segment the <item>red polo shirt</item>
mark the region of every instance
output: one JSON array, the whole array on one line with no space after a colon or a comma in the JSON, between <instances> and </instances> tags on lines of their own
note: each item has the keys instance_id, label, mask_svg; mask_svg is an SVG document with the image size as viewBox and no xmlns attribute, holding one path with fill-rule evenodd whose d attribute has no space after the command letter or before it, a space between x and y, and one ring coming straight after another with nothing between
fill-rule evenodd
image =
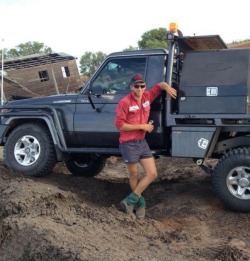
<instances>
[{"instance_id":1,"label":"red polo shirt","mask_svg":"<svg viewBox=\"0 0 250 261\"><path fill-rule=\"evenodd\" d=\"M150 112L150 105L152 102L162 91L158 83L148 91L144 91L141 101L136 100L133 92L132 92L120 100L116 109L115 125L118 130L126 123L129 124L143 124L148 123L149 116ZM119 143L123 143L131 140L137 140L145 138L146 132L142 130L136 130L132 131L120 131Z\"/></svg>"}]
</instances>

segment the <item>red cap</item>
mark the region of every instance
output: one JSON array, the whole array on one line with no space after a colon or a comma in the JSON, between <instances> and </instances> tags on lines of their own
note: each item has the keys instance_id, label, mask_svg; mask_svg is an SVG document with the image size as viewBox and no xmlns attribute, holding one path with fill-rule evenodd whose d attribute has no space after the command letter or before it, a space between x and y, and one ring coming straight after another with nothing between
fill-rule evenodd
<instances>
[{"instance_id":1,"label":"red cap","mask_svg":"<svg viewBox=\"0 0 250 261\"><path fill-rule=\"evenodd\" d=\"M130 85L134 85L136 83L141 82L145 83L144 76L141 74L137 74L133 76L130 82Z\"/></svg>"}]
</instances>

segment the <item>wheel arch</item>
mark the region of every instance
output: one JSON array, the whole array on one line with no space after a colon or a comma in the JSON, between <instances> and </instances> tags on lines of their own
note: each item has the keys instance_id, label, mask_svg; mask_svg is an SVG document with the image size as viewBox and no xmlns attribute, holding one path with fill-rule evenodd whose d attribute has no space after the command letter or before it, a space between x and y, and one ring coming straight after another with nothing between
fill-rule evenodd
<instances>
[{"instance_id":1,"label":"wheel arch","mask_svg":"<svg viewBox=\"0 0 250 261\"><path fill-rule=\"evenodd\" d=\"M50 133L53 140L54 144L57 144L58 142L58 136L57 136L55 127L48 118L43 116L39 117L29 117L23 116L25 117L11 117L7 120L5 124L9 126L9 128L7 128L5 134L4 133L5 138L5 142L7 138L12 130L16 127L22 124L31 123L38 123L43 125L47 127Z\"/></svg>"},{"instance_id":2,"label":"wheel arch","mask_svg":"<svg viewBox=\"0 0 250 261\"><path fill-rule=\"evenodd\" d=\"M44 125L48 130L52 138L56 153L57 159L60 160L64 158L63 150L65 150L66 146L66 142L61 130L60 135L58 133L56 127L52 118L51 117L43 116L30 117L25 116L21 117L20 116L18 117L10 117L6 120L5 124L9 126L5 131L4 135L4 139L2 139L1 143L3 146L6 142L9 135L15 127L19 126L22 124L31 123L35 123ZM59 128L61 128L60 125Z\"/></svg>"},{"instance_id":3,"label":"wheel arch","mask_svg":"<svg viewBox=\"0 0 250 261\"><path fill-rule=\"evenodd\" d=\"M250 147L250 136L238 136L240 137L236 137L228 139L223 140L218 142L215 146L213 153L223 153L223 154L228 151L239 148L246 147Z\"/></svg>"}]
</instances>

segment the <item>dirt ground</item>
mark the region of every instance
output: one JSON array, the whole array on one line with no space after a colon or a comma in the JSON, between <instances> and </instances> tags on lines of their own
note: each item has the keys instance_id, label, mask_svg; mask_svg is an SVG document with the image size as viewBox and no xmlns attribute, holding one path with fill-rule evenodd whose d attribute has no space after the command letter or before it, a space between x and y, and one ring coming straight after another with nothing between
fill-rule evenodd
<instances>
[{"instance_id":1,"label":"dirt ground","mask_svg":"<svg viewBox=\"0 0 250 261\"><path fill-rule=\"evenodd\" d=\"M66 261L99 261L125 261L202 260L218 260L229 261L250 260L250 218L249 214L237 213L227 210L212 191L210 176L188 159L177 159L161 158L156 161L160 177L145 191L144 195L147 202L147 215L145 220L137 220L119 210L119 203L129 191L126 169L119 158L111 158L103 171L96 178L87 178L71 176L62 163L58 163L51 174L44 178L29 178L5 169L0 158L0 261L51 261L55 260Z\"/></svg>"}]
</instances>

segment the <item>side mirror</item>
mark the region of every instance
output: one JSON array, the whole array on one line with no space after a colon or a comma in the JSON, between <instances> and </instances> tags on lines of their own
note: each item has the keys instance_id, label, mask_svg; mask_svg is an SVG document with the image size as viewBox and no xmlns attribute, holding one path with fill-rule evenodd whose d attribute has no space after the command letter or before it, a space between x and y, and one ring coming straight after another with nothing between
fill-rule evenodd
<instances>
[{"instance_id":1,"label":"side mirror","mask_svg":"<svg viewBox=\"0 0 250 261\"><path fill-rule=\"evenodd\" d=\"M91 91L92 94L97 95L102 95L103 94L103 90L101 86L99 85L95 86L92 86Z\"/></svg>"}]
</instances>

